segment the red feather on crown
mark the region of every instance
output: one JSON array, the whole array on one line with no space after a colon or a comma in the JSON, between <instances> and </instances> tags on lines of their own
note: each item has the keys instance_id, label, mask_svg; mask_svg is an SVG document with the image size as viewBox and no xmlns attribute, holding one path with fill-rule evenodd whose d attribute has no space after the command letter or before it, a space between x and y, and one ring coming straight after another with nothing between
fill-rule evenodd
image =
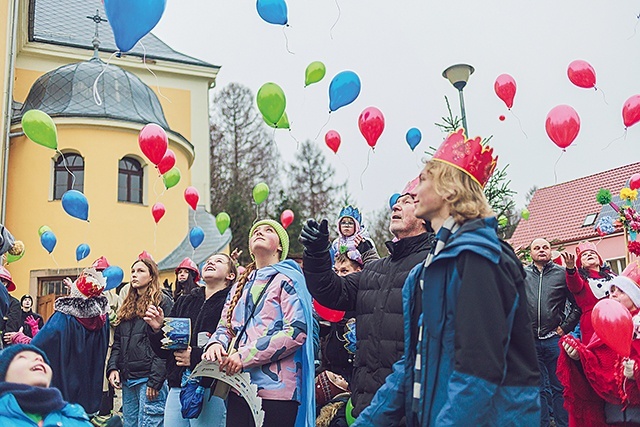
<instances>
[{"instance_id":1,"label":"red feather on crown","mask_svg":"<svg viewBox=\"0 0 640 427\"><path fill-rule=\"evenodd\" d=\"M462 128L449 135L437 150L432 159L443 162L455 167L469 175L484 188L495 169L498 157L493 158L493 148L481 144L481 138L467 139Z\"/></svg>"}]
</instances>

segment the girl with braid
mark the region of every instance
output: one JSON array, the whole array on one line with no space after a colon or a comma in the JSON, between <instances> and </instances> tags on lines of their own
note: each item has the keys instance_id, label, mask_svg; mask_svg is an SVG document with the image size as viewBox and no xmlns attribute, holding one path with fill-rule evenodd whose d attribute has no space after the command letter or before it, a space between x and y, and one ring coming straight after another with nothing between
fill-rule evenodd
<instances>
[{"instance_id":1,"label":"girl with braid","mask_svg":"<svg viewBox=\"0 0 640 427\"><path fill-rule=\"evenodd\" d=\"M303 274L298 265L292 260L286 260L289 246L289 238L284 228L274 220L266 219L255 223L249 232L249 250L254 261L230 291L218 328L207 344L207 348L203 356L204 360L219 361L221 369L232 375L242 371L248 372L252 383L256 385L265 415L263 426L298 427L315 425L315 406L313 340L309 337L313 332L311 297L307 290ZM240 427L252 427L254 423L248 404L236 393L231 391L227 401L227 426Z\"/></svg>"}]
</instances>

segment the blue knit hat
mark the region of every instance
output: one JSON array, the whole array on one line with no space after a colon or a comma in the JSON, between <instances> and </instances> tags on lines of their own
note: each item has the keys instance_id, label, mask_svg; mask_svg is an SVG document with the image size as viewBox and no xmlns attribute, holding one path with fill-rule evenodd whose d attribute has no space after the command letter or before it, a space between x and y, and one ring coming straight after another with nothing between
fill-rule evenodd
<instances>
[{"instance_id":1,"label":"blue knit hat","mask_svg":"<svg viewBox=\"0 0 640 427\"><path fill-rule=\"evenodd\" d=\"M20 353L26 351L31 351L40 355L43 357L44 361L47 365L51 365L48 358L44 351L39 348L29 344L15 344L9 346L0 352L0 382L4 382L6 377L9 366L14 358Z\"/></svg>"}]
</instances>

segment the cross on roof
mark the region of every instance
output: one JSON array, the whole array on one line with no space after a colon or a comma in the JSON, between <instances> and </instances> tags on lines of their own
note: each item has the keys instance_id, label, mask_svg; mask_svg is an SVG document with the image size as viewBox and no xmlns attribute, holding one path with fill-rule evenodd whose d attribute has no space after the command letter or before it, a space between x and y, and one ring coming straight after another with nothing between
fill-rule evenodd
<instances>
[{"instance_id":1,"label":"cross on roof","mask_svg":"<svg viewBox=\"0 0 640 427\"><path fill-rule=\"evenodd\" d=\"M99 25L103 22L108 22L107 20L101 17L99 13L99 9L97 9L95 15L91 16L87 16L85 17L94 21L96 25L94 37L93 42L94 52L94 56L97 57L98 56L99 40Z\"/></svg>"}]
</instances>

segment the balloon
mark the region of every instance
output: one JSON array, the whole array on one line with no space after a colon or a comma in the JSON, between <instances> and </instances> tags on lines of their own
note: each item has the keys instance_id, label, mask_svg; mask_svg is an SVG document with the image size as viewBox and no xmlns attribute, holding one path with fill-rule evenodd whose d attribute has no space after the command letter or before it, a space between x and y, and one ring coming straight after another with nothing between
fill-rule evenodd
<instances>
[{"instance_id":1,"label":"balloon","mask_svg":"<svg viewBox=\"0 0 640 427\"><path fill-rule=\"evenodd\" d=\"M166 209L163 203L157 202L152 207L151 212L156 224L160 221L165 214L166 213Z\"/></svg>"},{"instance_id":2,"label":"balloon","mask_svg":"<svg viewBox=\"0 0 640 427\"><path fill-rule=\"evenodd\" d=\"M230 216L225 212L220 212L216 217L216 225L221 235L229 228L231 220Z\"/></svg>"},{"instance_id":3,"label":"balloon","mask_svg":"<svg viewBox=\"0 0 640 427\"><path fill-rule=\"evenodd\" d=\"M189 239L192 246L195 249L201 245L205 237L205 235L203 229L198 226L195 226L190 230L189 235Z\"/></svg>"},{"instance_id":4,"label":"balloon","mask_svg":"<svg viewBox=\"0 0 640 427\"><path fill-rule=\"evenodd\" d=\"M322 62L318 61L314 61L308 65L305 71L305 87L318 82L322 80L326 73L326 67Z\"/></svg>"},{"instance_id":5,"label":"balloon","mask_svg":"<svg viewBox=\"0 0 640 427\"><path fill-rule=\"evenodd\" d=\"M395 193L390 197L389 201L389 205L392 210L393 208L393 207L397 202L397 201L401 196L401 194L399 193Z\"/></svg>"},{"instance_id":6,"label":"balloon","mask_svg":"<svg viewBox=\"0 0 640 427\"><path fill-rule=\"evenodd\" d=\"M360 131L371 148L375 148L378 139L384 130L385 122L384 117L381 111L375 107L368 107L359 115L358 124Z\"/></svg>"},{"instance_id":7,"label":"balloon","mask_svg":"<svg viewBox=\"0 0 640 427\"><path fill-rule=\"evenodd\" d=\"M41 237L43 233L47 231L52 231L52 230L49 226L45 225L42 225L38 230L39 237L40 235Z\"/></svg>"},{"instance_id":8,"label":"balloon","mask_svg":"<svg viewBox=\"0 0 640 427\"><path fill-rule=\"evenodd\" d=\"M287 6L284 0L258 0L256 5L259 16L268 23L279 25L286 25L288 20L287 15Z\"/></svg>"},{"instance_id":9,"label":"balloon","mask_svg":"<svg viewBox=\"0 0 640 427\"><path fill-rule=\"evenodd\" d=\"M631 176L629 180L629 187L631 190L635 190L640 189L640 173L636 173Z\"/></svg>"},{"instance_id":10,"label":"balloon","mask_svg":"<svg viewBox=\"0 0 640 427\"><path fill-rule=\"evenodd\" d=\"M587 62L582 60L575 60L570 63L567 70L568 77L571 82L575 85L582 88L594 88L596 83L596 78L595 71L591 65Z\"/></svg>"},{"instance_id":11,"label":"balloon","mask_svg":"<svg viewBox=\"0 0 640 427\"><path fill-rule=\"evenodd\" d=\"M171 149L167 149L164 155L161 160L157 165L158 170L161 175L165 174L167 172L172 169L175 165L176 161L175 153Z\"/></svg>"},{"instance_id":12,"label":"balloon","mask_svg":"<svg viewBox=\"0 0 640 427\"><path fill-rule=\"evenodd\" d=\"M330 103L329 107L330 111L334 111L353 102L359 95L361 88L361 83L357 74L352 71L344 71L337 74L332 80L329 87L329 95Z\"/></svg>"},{"instance_id":13,"label":"balloon","mask_svg":"<svg viewBox=\"0 0 640 427\"><path fill-rule=\"evenodd\" d=\"M55 235L52 231L46 231L40 236L40 240L43 247L51 254L55 247L57 243L57 239Z\"/></svg>"},{"instance_id":14,"label":"balloon","mask_svg":"<svg viewBox=\"0 0 640 427\"><path fill-rule=\"evenodd\" d=\"M291 225L294 219L294 212L289 209L287 209L282 212L280 217L280 221L283 227L286 229Z\"/></svg>"},{"instance_id":15,"label":"balloon","mask_svg":"<svg viewBox=\"0 0 640 427\"><path fill-rule=\"evenodd\" d=\"M124 272L120 267L116 266L109 266L101 272L106 281L106 285L103 291L107 291L113 289L114 289L121 284L124 278Z\"/></svg>"},{"instance_id":16,"label":"balloon","mask_svg":"<svg viewBox=\"0 0 640 427\"><path fill-rule=\"evenodd\" d=\"M601 299L594 307L591 314L591 318L594 329L598 336L604 343L623 357L629 357L633 332L633 324L632 317L628 309L616 300L610 299Z\"/></svg>"},{"instance_id":17,"label":"balloon","mask_svg":"<svg viewBox=\"0 0 640 427\"><path fill-rule=\"evenodd\" d=\"M194 187L190 186L185 189L184 194L184 198L185 200L190 206L193 210L196 210L199 199L199 194L198 190Z\"/></svg>"},{"instance_id":18,"label":"balloon","mask_svg":"<svg viewBox=\"0 0 640 427\"><path fill-rule=\"evenodd\" d=\"M329 130L325 135L325 142L328 147L335 153L337 154L337 152L341 143L341 137L339 133L338 132L334 130Z\"/></svg>"},{"instance_id":19,"label":"balloon","mask_svg":"<svg viewBox=\"0 0 640 427\"><path fill-rule=\"evenodd\" d=\"M284 114L286 106L286 98L282 89L276 83L265 83L259 90L257 94L256 100L259 110L269 125L276 128L278 123Z\"/></svg>"},{"instance_id":20,"label":"balloon","mask_svg":"<svg viewBox=\"0 0 640 427\"><path fill-rule=\"evenodd\" d=\"M138 136L138 140L140 148L143 153L153 164L158 165L162 160L166 153L168 145L168 139L165 130L155 123L150 123L143 127Z\"/></svg>"},{"instance_id":21,"label":"balloon","mask_svg":"<svg viewBox=\"0 0 640 427\"><path fill-rule=\"evenodd\" d=\"M413 151L420 142L422 137L420 130L414 127L414 128L409 129L406 134L406 140L412 151Z\"/></svg>"},{"instance_id":22,"label":"balloon","mask_svg":"<svg viewBox=\"0 0 640 427\"><path fill-rule=\"evenodd\" d=\"M564 150L567 147L574 141L578 134L580 129L580 119L576 111L571 107L567 105L560 105L553 108L548 114L546 118L545 127L547 133L551 140L560 148Z\"/></svg>"},{"instance_id":23,"label":"balloon","mask_svg":"<svg viewBox=\"0 0 640 427\"><path fill-rule=\"evenodd\" d=\"M75 190L67 190L63 195L61 200L62 206L66 213L73 217L83 220L88 220L88 213L89 207L88 202L84 194L79 191Z\"/></svg>"},{"instance_id":24,"label":"balloon","mask_svg":"<svg viewBox=\"0 0 640 427\"><path fill-rule=\"evenodd\" d=\"M505 227L508 225L509 221L507 217L503 215L501 215L498 219L498 223L500 227Z\"/></svg>"},{"instance_id":25,"label":"balloon","mask_svg":"<svg viewBox=\"0 0 640 427\"><path fill-rule=\"evenodd\" d=\"M516 83L512 76L508 74L502 74L497 77L494 84L494 88L495 92L500 99L505 103L508 109L512 108L514 99L516 92Z\"/></svg>"},{"instance_id":26,"label":"balloon","mask_svg":"<svg viewBox=\"0 0 640 427\"><path fill-rule=\"evenodd\" d=\"M499 118L500 121L503 121L507 118L503 115L500 115Z\"/></svg>"},{"instance_id":27,"label":"balloon","mask_svg":"<svg viewBox=\"0 0 640 427\"><path fill-rule=\"evenodd\" d=\"M521 212L521 218L525 220L528 220L530 217L530 211L526 208L524 208Z\"/></svg>"},{"instance_id":28,"label":"balloon","mask_svg":"<svg viewBox=\"0 0 640 427\"><path fill-rule=\"evenodd\" d=\"M640 119L640 95L635 95L627 99L623 107L622 112L623 120L625 127L629 127L637 123Z\"/></svg>"},{"instance_id":29,"label":"balloon","mask_svg":"<svg viewBox=\"0 0 640 427\"><path fill-rule=\"evenodd\" d=\"M269 188L264 182L257 184L253 189L253 198L257 205L259 205L266 200L269 194Z\"/></svg>"},{"instance_id":30,"label":"balloon","mask_svg":"<svg viewBox=\"0 0 640 427\"><path fill-rule=\"evenodd\" d=\"M19 255L13 255L8 252L6 254L6 260L7 264L20 260L24 255L26 251L27 250L23 250Z\"/></svg>"},{"instance_id":31,"label":"balloon","mask_svg":"<svg viewBox=\"0 0 640 427\"><path fill-rule=\"evenodd\" d=\"M57 129L55 124L49 115L42 111L38 110L28 110L23 116L21 121L22 129L27 137L34 142L43 146L56 150L58 145L57 136Z\"/></svg>"},{"instance_id":32,"label":"balloon","mask_svg":"<svg viewBox=\"0 0 640 427\"><path fill-rule=\"evenodd\" d=\"M166 0L105 0L103 1L109 24L112 28L115 41L118 48L121 52L126 52L132 49L138 41L146 35L154 28L161 18L166 6Z\"/></svg>"},{"instance_id":33,"label":"balloon","mask_svg":"<svg viewBox=\"0 0 640 427\"><path fill-rule=\"evenodd\" d=\"M83 244L78 245L76 249L76 261L80 261L88 256L90 252L90 248L88 244L83 243Z\"/></svg>"},{"instance_id":34,"label":"balloon","mask_svg":"<svg viewBox=\"0 0 640 427\"><path fill-rule=\"evenodd\" d=\"M350 427L355 421L356 420L352 413L353 409L353 405L351 399L350 397L346 404L345 411L345 416L347 424L348 427Z\"/></svg>"},{"instance_id":35,"label":"balloon","mask_svg":"<svg viewBox=\"0 0 640 427\"><path fill-rule=\"evenodd\" d=\"M181 176L180 170L176 167L173 167L173 168L164 174L163 175L163 181L166 189L169 189L173 187L179 183Z\"/></svg>"},{"instance_id":36,"label":"balloon","mask_svg":"<svg viewBox=\"0 0 640 427\"><path fill-rule=\"evenodd\" d=\"M321 318L330 322L337 322L343 319L345 314L345 311L336 310L330 309L321 305L314 298L313 303L314 309Z\"/></svg>"},{"instance_id":37,"label":"balloon","mask_svg":"<svg viewBox=\"0 0 640 427\"><path fill-rule=\"evenodd\" d=\"M268 122L268 121L263 115L263 120L264 120L266 124L273 128L278 129L290 129L290 125L288 117L286 112L285 111L279 120L275 125L272 123Z\"/></svg>"}]
</instances>

